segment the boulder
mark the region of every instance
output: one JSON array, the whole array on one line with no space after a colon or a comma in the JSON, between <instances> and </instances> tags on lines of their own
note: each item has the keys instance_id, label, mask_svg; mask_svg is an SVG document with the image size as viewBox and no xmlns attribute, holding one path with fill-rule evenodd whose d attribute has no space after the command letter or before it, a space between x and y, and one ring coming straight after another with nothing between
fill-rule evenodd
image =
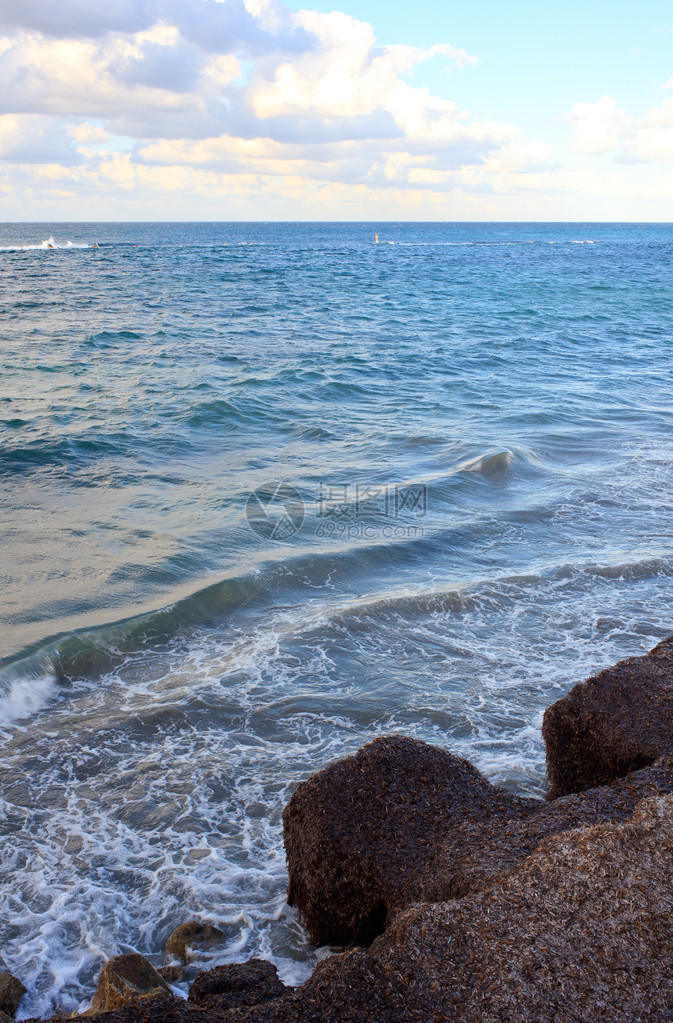
<instances>
[{"instance_id":1,"label":"boulder","mask_svg":"<svg viewBox=\"0 0 673 1023\"><path fill-rule=\"evenodd\" d=\"M389 910L422 898L447 898L452 894L445 875L439 878L433 868L440 846L450 858L450 837L456 827L479 829L487 822L529 818L535 811L539 801L522 799L489 784L469 762L433 746L400 735L375 739L353 756L332 764L299 785L282 815L289 876L288 902L298 907L313 940L318 944L367 944L383 930Z\"/></svg>"},{"instance_id":2,"label":"boulder","mask_svg":"<svg viewBox=\"0 0 673 1023\"><path fill-rule=\"evenodd\" d=\"M106 962L101 971L91 1007L89 1011L90 1015L109 1011L133 1001L170 996L172 992L168 984L145 958L139 954L127 954L118 956Z\"/></svg>"},{"instance_id":3,"label":"boulder","mask_svg":"<svg viewBox=\"0 0 673 1023\"><path fill-rule=\"evenodd\" d=\"M0 972L0 1012L4 1013L10 1017L14 1016L19 1006L20 1000L27 990L21 981L8 972Z\"/></svg>"},{"instance_id":4,"label":"boulder","mask_svg":"<svg viewBox=\"0 0 673 1023\"><path fill-rule=\"evenodd\" d=\"M658 644L648 655L626 659L579 684L545 712L542 729L547 749L547 766L551 785L549 799L601 785L653 762L658 756L673 751L673 637Z\"/></svg>"},{"instance_id":5,"label":"boulder","mask_svg":"<svg viewBox=\"0 0 673 1023\"><path fill-rule=\"evenodd\" d=\"M240 1023L559 1023L671 1023L673 1010L673 795L642 800L631 817L620 824L600 824L555 835L543 842L535 852L481 891L439 904L418 904L398 913L389 928L367 951L356 950L325 959L306 983L293 994L222 1018Z\"/></svg>"},{"instance_id":6,"label":"boulder","mask_svg":"<svg viewBox=\"0 0 673 1023\"><path fill-rule=\"evenodd\" d=\"M168 965L157 969L157 971L164 980L170 985L182 983L185 980L186 972L184 967L175 965Z\"/></svg>"},{"instance_id":7,"label":"boulder","mask_svg":"<svg viewBox=\"0 0 673 1023\"><path fill-rule=\"evenodd\" d=\"M520 799L488 783L471 764L445 751L403 736L376 739L354 755L326 768L299 785L283 816L289 875L288 901L299 909L314 941L319 944L369 944L399 910L417 901L439 902L465 895L529 855L546 836L585 825L625 820L641 798L673 791L673 758L664 757L656 764L605 787L550 802Z\"/></svg>"},{"instance_id":8,"label":"boulder","mask_svg":"<svg viewBox=\"0 0 673 1023\"><path fill-rule=\"evenodd\" d=\"M188 950L192 948L203 948L221 943L226 937L223 931L213 925L196 920L192 920L178 926L171 934L165 943L164 950L167 954L182 958L186 962L190 958Z\"/></svg>"},{"instance_id":9,"label":"boulder","mask_svg":"<svg viewBox=\"0 0 673 1023\"><path fill-rule=\"evenodd\" d=\"M206 1009L223 1012L231 1008L255 1005L282 996L286 989L279 979L274 965L263 960L254 959L242 964L220 966L199 974L190 987L188 997L189 1002Z\"/></svg>"}]
</instances>

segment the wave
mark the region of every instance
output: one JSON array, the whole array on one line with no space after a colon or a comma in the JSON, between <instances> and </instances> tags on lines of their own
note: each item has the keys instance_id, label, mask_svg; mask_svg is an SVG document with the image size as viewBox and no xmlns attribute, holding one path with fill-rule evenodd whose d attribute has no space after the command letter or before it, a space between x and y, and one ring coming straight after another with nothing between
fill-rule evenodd
<instances>
[{"instance_id":1,"label":"wave","mask_svg":"<svg viewBox=\"0 0 673 1023\"><path fill-rule=\"evenodd\" d=\"M286 562L275 562L255 572L234 576L197 590L163 608L107 624L55 635L0 662L0 722L17 720L38 711L74 679L93 679L111 671L128 657L143 650L166 647L176 636L191 629L221 624L233 611L266 603L270 593L278 587L309 586L312 590L315 581L327 578L339 559L344 563L351 557L362 563L363 551L346 548L338 556L333 552L303 554L296 559L291 572ZM605 564L591 561L547 565L528 573L506 574L454 583L446 589L396 593L370 593L356 599L342 599L326 590L321 612L334 621L355 615L387 614L392 610L409 620L421 613L465 611L486 601L505 610L543 585L585 588L602 579L630 582L673 576L673 564L669 558L648 556ZM368 552L376 559L378 548Z\"/></svg>"},{"instance_id":2,"label":"wave","mask_svg":"<svg viewBox=\"0 0 673 1023\"><path fill-rule=\"evenodd\" d=\"M31 717L46 706L56 694L57 681L55 675L45 674L13 679L10 683L6 691L0 699L0 725L9 724L22 719Z\"/></svg>"},{"instance_id":3,"label":"wave","mask_svg":"<svg viewBox=\"0 0 673 1023\"><path fill-rule=\"evenodd\" d=\"M514 460L514 454L508 448L478 456L460 463L453 471L455 473L474 472L489 476L507 474Z\"/></svg>"},{"instance_id":4,"label":"wave","mask_svg":"<svg viewBox=\"0 0 673 1023\"><path fill-rule=\"evenodd\" d=\"M64 243L55 241L54 237L51 236L38 244L30 244L6 246L0 246L0 251L14 252L15 251L38 251L80 249L98 248L97 244L79 243L68 240Z\"/></svg>"}]
</instances>

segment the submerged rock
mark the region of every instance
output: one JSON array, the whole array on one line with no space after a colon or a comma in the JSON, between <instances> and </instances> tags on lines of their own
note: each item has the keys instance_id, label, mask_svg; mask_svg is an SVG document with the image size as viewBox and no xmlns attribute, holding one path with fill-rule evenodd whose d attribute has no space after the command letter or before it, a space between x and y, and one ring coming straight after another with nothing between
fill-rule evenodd
<instances>
[{"instance_id":1,"label":"submerged rock","mask_svg":"<svg viewBox=\"0 0 673 1023\"><path fill-rule=\"evenodd\" d=\"M27 993L27 989L20 980L8 972L0 972L0 1011L8 1016L13 1017L18 1009L20 1001L23 995Z\"/></svg>"},{"instance_id":2,"label":"submerged rock","mask_svg":"<svg viewBox=\"0 0 673 1023\"><path fill-rule=\"evenodd\" d=\"M133 1001L171 996L172 992L168 984L147 960L140 954L119 955L105 963L101 971L89 1014L107 1012Z\"/></svg>"},{"instance_id":3,"label":"submerged rock","mask_svg":"<svg viewBox=\"0 0 673 1023\"><path fill-rule=\"evenodd\" d=\"M551 785L550 798L599 786L653 762L658 756L673 751L673 637L658 644L648 655L624 660L579 684L545 712L542 730L547 749L547 767Z\"/></svg>"},{"instance_id":4,"label":"submerged rock","mask_svg":"<svg viewBox=\"0 0 673 1023\"><path fill-rule=\"evenodd\" d=\"M279 979L275 965L263 960L254 959L242 964L220 966L199 974L190 987L188 997L189 1002L204 1008L223 1012L231 1008L254 1005L274 999L284 994L286 989Z\"/></svg>"},{"instance_id":5,"label":"submerged rock","mask_svg":"<svg viewBox=\"0 0 673 1023\"><path fill-rule=\"evenodd\" d=\"M224 940L226 936L223 931L213 925L196 920L192 920L178 926L171 934L165 943L164 950L167 954L178 956L185 961L189 960L188 950L192 948L202 948L218 944Z\"/></svg>"}]
</instances>

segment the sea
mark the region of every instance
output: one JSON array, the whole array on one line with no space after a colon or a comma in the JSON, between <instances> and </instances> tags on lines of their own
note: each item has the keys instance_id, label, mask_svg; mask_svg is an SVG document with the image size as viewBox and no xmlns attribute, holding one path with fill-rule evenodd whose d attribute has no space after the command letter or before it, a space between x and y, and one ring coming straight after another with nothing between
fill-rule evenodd
<instances>
[{"instance_id":1,"label":"sea","mask_svg":"<svg viewBox=\"0 0 673 1023\"><path fill-rule=\"evenodd\" d=\"M87 1008L102 961L135 950L164 965L163 944L174 927L191 918L215 923L226 933L222 945L196 958L196 967L260 957L273 961L285 983L300 984L332 949L312 946L295 911L287 906L281 812L300 780L384 733L408 734L469 758L493 782L542 799L546 787L541 715L576 682L623 657L639 655L673 632L673 225L569 223L62 223L0 225L0 965L27 985L20 1018Z\"/></svg>"}]
</instances>

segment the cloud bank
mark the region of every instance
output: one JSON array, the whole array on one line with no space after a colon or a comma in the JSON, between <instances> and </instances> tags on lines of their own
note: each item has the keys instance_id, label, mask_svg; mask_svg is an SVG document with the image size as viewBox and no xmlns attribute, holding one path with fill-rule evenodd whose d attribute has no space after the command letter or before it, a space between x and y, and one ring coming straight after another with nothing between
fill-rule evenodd
<instances>
[{"instance_id":1,"label":"cloud bank","mask_svg":"<svg viewBox=\"0 0 673 1023\"><path fill-rule=\"evenodd\" d=\"M100 6L86 1L0 0L0 205L28 218L47 207L64 218L173 216L201 218L297 217L460 216L507 216L523 193L542 211L544 197L570 188L590 196L597 184L565 168L549 143L524 138L516 125L479 117L413 83L413 72L427 61L442 61L446 74L464 74L477 58L445 41L426 48L404 45L380 46L370 25L341 12L289 11L280 0L114 0ZM607 96L593 103L578 102L570 112L576 154L616 153L622 161L673 159L673 98L634 120Z\"/></svg>"}]
</instances>

